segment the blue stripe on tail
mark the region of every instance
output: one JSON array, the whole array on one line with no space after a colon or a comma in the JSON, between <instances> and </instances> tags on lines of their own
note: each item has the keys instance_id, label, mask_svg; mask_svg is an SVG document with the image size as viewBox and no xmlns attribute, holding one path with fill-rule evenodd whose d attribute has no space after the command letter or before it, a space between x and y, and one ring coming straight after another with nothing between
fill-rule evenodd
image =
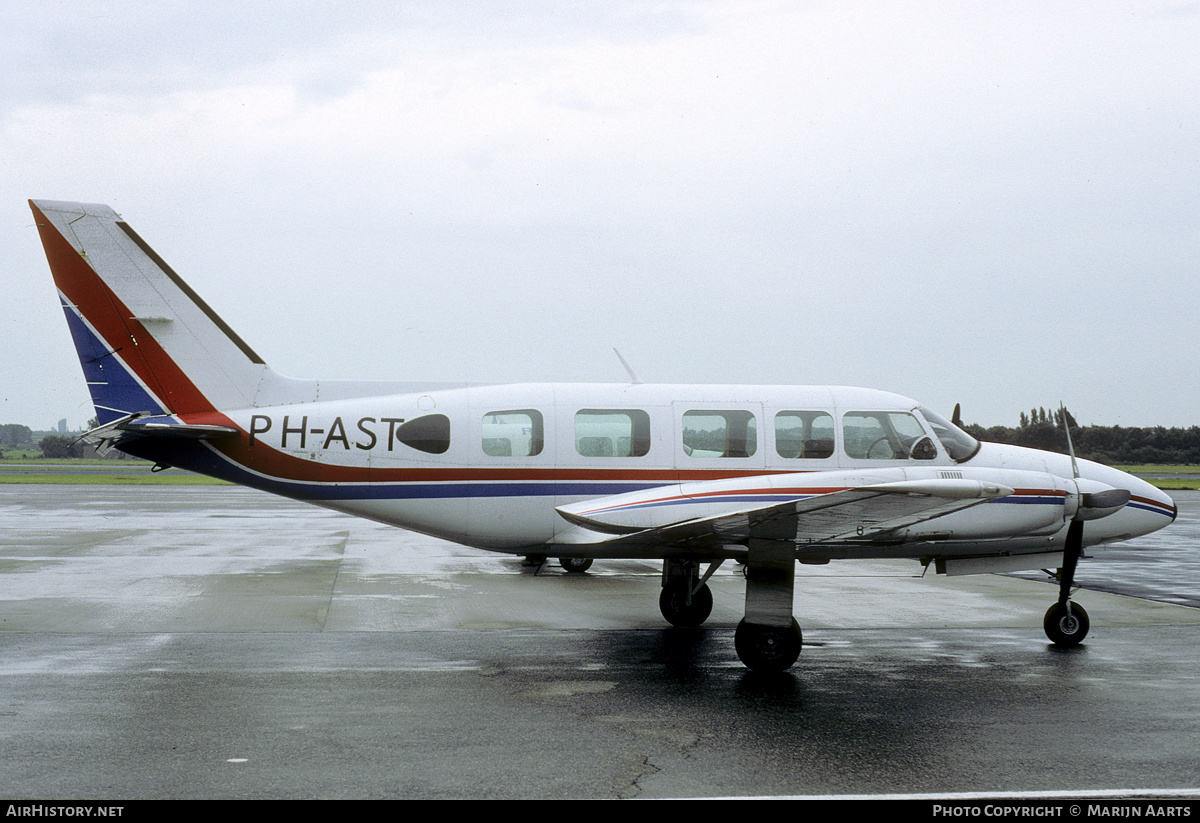
<instances>
[{"instance_id":1,"label":"blue stripe on tail","mask_svg":"<svg viewBox=\"0 0 1200 823\"><path fill-rule=\"evenodd\" d=\"M118 356L119 350L112 350L85 325L74 309L64 303L63 308L96 411L99 425L103 425L136 412L168 413L133 376Z\"/></svg>"}]
</instances>

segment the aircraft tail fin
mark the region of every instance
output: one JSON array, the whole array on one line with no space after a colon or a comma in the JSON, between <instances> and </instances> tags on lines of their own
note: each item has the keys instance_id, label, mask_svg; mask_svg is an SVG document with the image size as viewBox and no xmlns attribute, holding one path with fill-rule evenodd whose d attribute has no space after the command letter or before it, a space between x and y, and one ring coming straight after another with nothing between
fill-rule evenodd
<instances>
[{"instance_id":1,"label":"aircraft tail fin","mask_svg":"<svg viewBox=\"0 0 1200 823\"><path fill-rule=\"evenodd\" d=\"M265 379L273 375L261 358L222 321L118 214L105 205L47 201L30 202L101 426L131 415L193 414L253 405Z\"/></svg>"}]
</instances>

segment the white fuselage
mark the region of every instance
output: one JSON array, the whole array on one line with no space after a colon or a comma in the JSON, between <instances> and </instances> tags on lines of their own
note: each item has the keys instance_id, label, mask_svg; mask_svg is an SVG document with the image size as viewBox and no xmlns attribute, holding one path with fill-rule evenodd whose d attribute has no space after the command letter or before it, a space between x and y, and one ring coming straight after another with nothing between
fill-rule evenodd
<instances>
[{"instance_id":1,"label":"white fuselage","mask_svg":"<svg viewBox=\"0 0 1200 823\"><path fill-rule=\"evenodd\" d=\"M251 437L237 458L248 470L238 482L477 547L515 552L552 544L572 527L555 508L613 495L715 480L766 484L770 478L804 474L817 487L819 478L909 478L958 476L993 480L1017 471L1021 494L953 515L956 528L935 520L926 529L940 556L986 551L1045 552L1061 546L1077 490L1069 456L989 443L966 459L956 460L916 402L896 394L848 387L574 384L523 384L473 387L226 412L227 417ZM1133 500L1122 511L1088 525L1088 546L1144 534L1168 524L1175 510L1168 496L1131 475L1087 461L1079 461L1080 482L1130 490ZM918 533L902 545L857 547L832 556L927 556L931 550Z\"/></svg>"}]
</instances>

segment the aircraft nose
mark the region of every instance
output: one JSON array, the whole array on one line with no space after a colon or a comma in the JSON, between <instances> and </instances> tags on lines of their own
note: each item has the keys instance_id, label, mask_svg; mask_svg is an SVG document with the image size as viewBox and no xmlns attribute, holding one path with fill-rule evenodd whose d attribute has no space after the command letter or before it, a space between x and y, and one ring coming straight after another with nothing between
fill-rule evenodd
<instances>
[{"instance_id":1,"label":"aircraft nose","mask_svg":"<svg viewBox=\"0 0 1200 823\"><path fill-rule=\"evenodd\" d=\"M1172 523L1178 515L1178 509L1171 497L1145 480L1121 471L1120 482L1110 483L1116 487L1126 489L1130 492L1130 500L1120 513L1123 528L1132 532L1134 536L1148 534Z\"/></svg>"},{"instance_id":2,"label":"aircraft nose","mask_svg":"<svg viewBox=\"0 0 1200 823\"><path fill-rule=\"evenodd\" d=\"M1151 484L1139 478L1133 478L1141 488L1131 490L1132 497L1131 502L1136 501L1154 513L1169 517L1168 523L1173 522L1178 513L1178 508L1171 497Z\"/></svg>"},{"instance_id":3,"label":"aircraft nose","mask_svg":"<svg viewBox=\"0 0 1200 823\"><path fill-rule=\"evenodd\" d=\"M1178 506L1174 503L1172 499L1164 495L1170 503L1171 507L1171 512L1170 514L1171 522L1174 522L1178 514Z\"/></svg>"}]
</instances>

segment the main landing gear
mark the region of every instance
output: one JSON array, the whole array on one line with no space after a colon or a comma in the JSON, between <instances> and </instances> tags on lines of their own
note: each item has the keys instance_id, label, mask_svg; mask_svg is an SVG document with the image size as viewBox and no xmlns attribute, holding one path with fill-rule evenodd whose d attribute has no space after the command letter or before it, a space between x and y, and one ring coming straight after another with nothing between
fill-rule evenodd
<instances>
[{"instance_id":1,"label":"main landing gear","mask_svg":"<svg viewBox=\"0 0 1200 823\"><path fill-rule=\"evenodd\" d=\"M735 650L743 663L755 672L781 672L791 667L799 657L802 645L802 632L792 615L795 557L792 542L750 539L747 559L745 616L735 631ZM700 626L712 611L713 599L707 581L720 565L719 561L710 565L702 578L697 561L668 559L664 563L662 592L659 603L663 616L673 625L683 627Z\"/></svg>"},{"instance_id":2,"label":"main landing gear","mask_svg":"<svg viewBox=\"0 0 1200 823\"><path fill-rule=\"evenodd\" d=\"M561 567L569 574L581 574L587 571L593 563L593 559L589 558L563 557L558 560ZM527 554L524 558L521 566L534 568L536 574L547 561L546 555Z\"/></svg>"},{"instance_id":3,"label":"main landing gear","mask_svg":"<svg viewBox=\"0 0 1200 823\"><path fill-rule=\"evenodd\" d=\"M795 565L794 546L790 541L772 541L751 538L749 542L746 569L746 594L745 617L738 625L735 635L735 648L740 659L747 667L756 672L772 673L785 671L797 661L802 649L802 632L792 613Z\"/></svg>"},{"instance_id":4,"label":"main landing gear","mask_svg":"<svg viewBox=\"0 0 1200 823\"><path fill-rule=\"evenodd\" d=\"M712 564L701 580L698 562L689 560L684 561L668 559L664 561L662 588L659 600L660 611L668 622L677 627L698 627L710 616L713 605L713 596L706 582L720 565L720 561Z\"/></svg>"},{"instance_id":5,"label":"main landing gear","mask_svg":"<svg viewBox=\"0 0 1200 823\"><path fill-rule=\"evenodd\" d=\"M802 632L796 620L792 618L789 626L783 627L748 623L744 618L739 624L735 633L735 649L739 658L750 669L757 672L781 672L791 667L799 657L802 645Z\"/></svg>"}]
</instances>

